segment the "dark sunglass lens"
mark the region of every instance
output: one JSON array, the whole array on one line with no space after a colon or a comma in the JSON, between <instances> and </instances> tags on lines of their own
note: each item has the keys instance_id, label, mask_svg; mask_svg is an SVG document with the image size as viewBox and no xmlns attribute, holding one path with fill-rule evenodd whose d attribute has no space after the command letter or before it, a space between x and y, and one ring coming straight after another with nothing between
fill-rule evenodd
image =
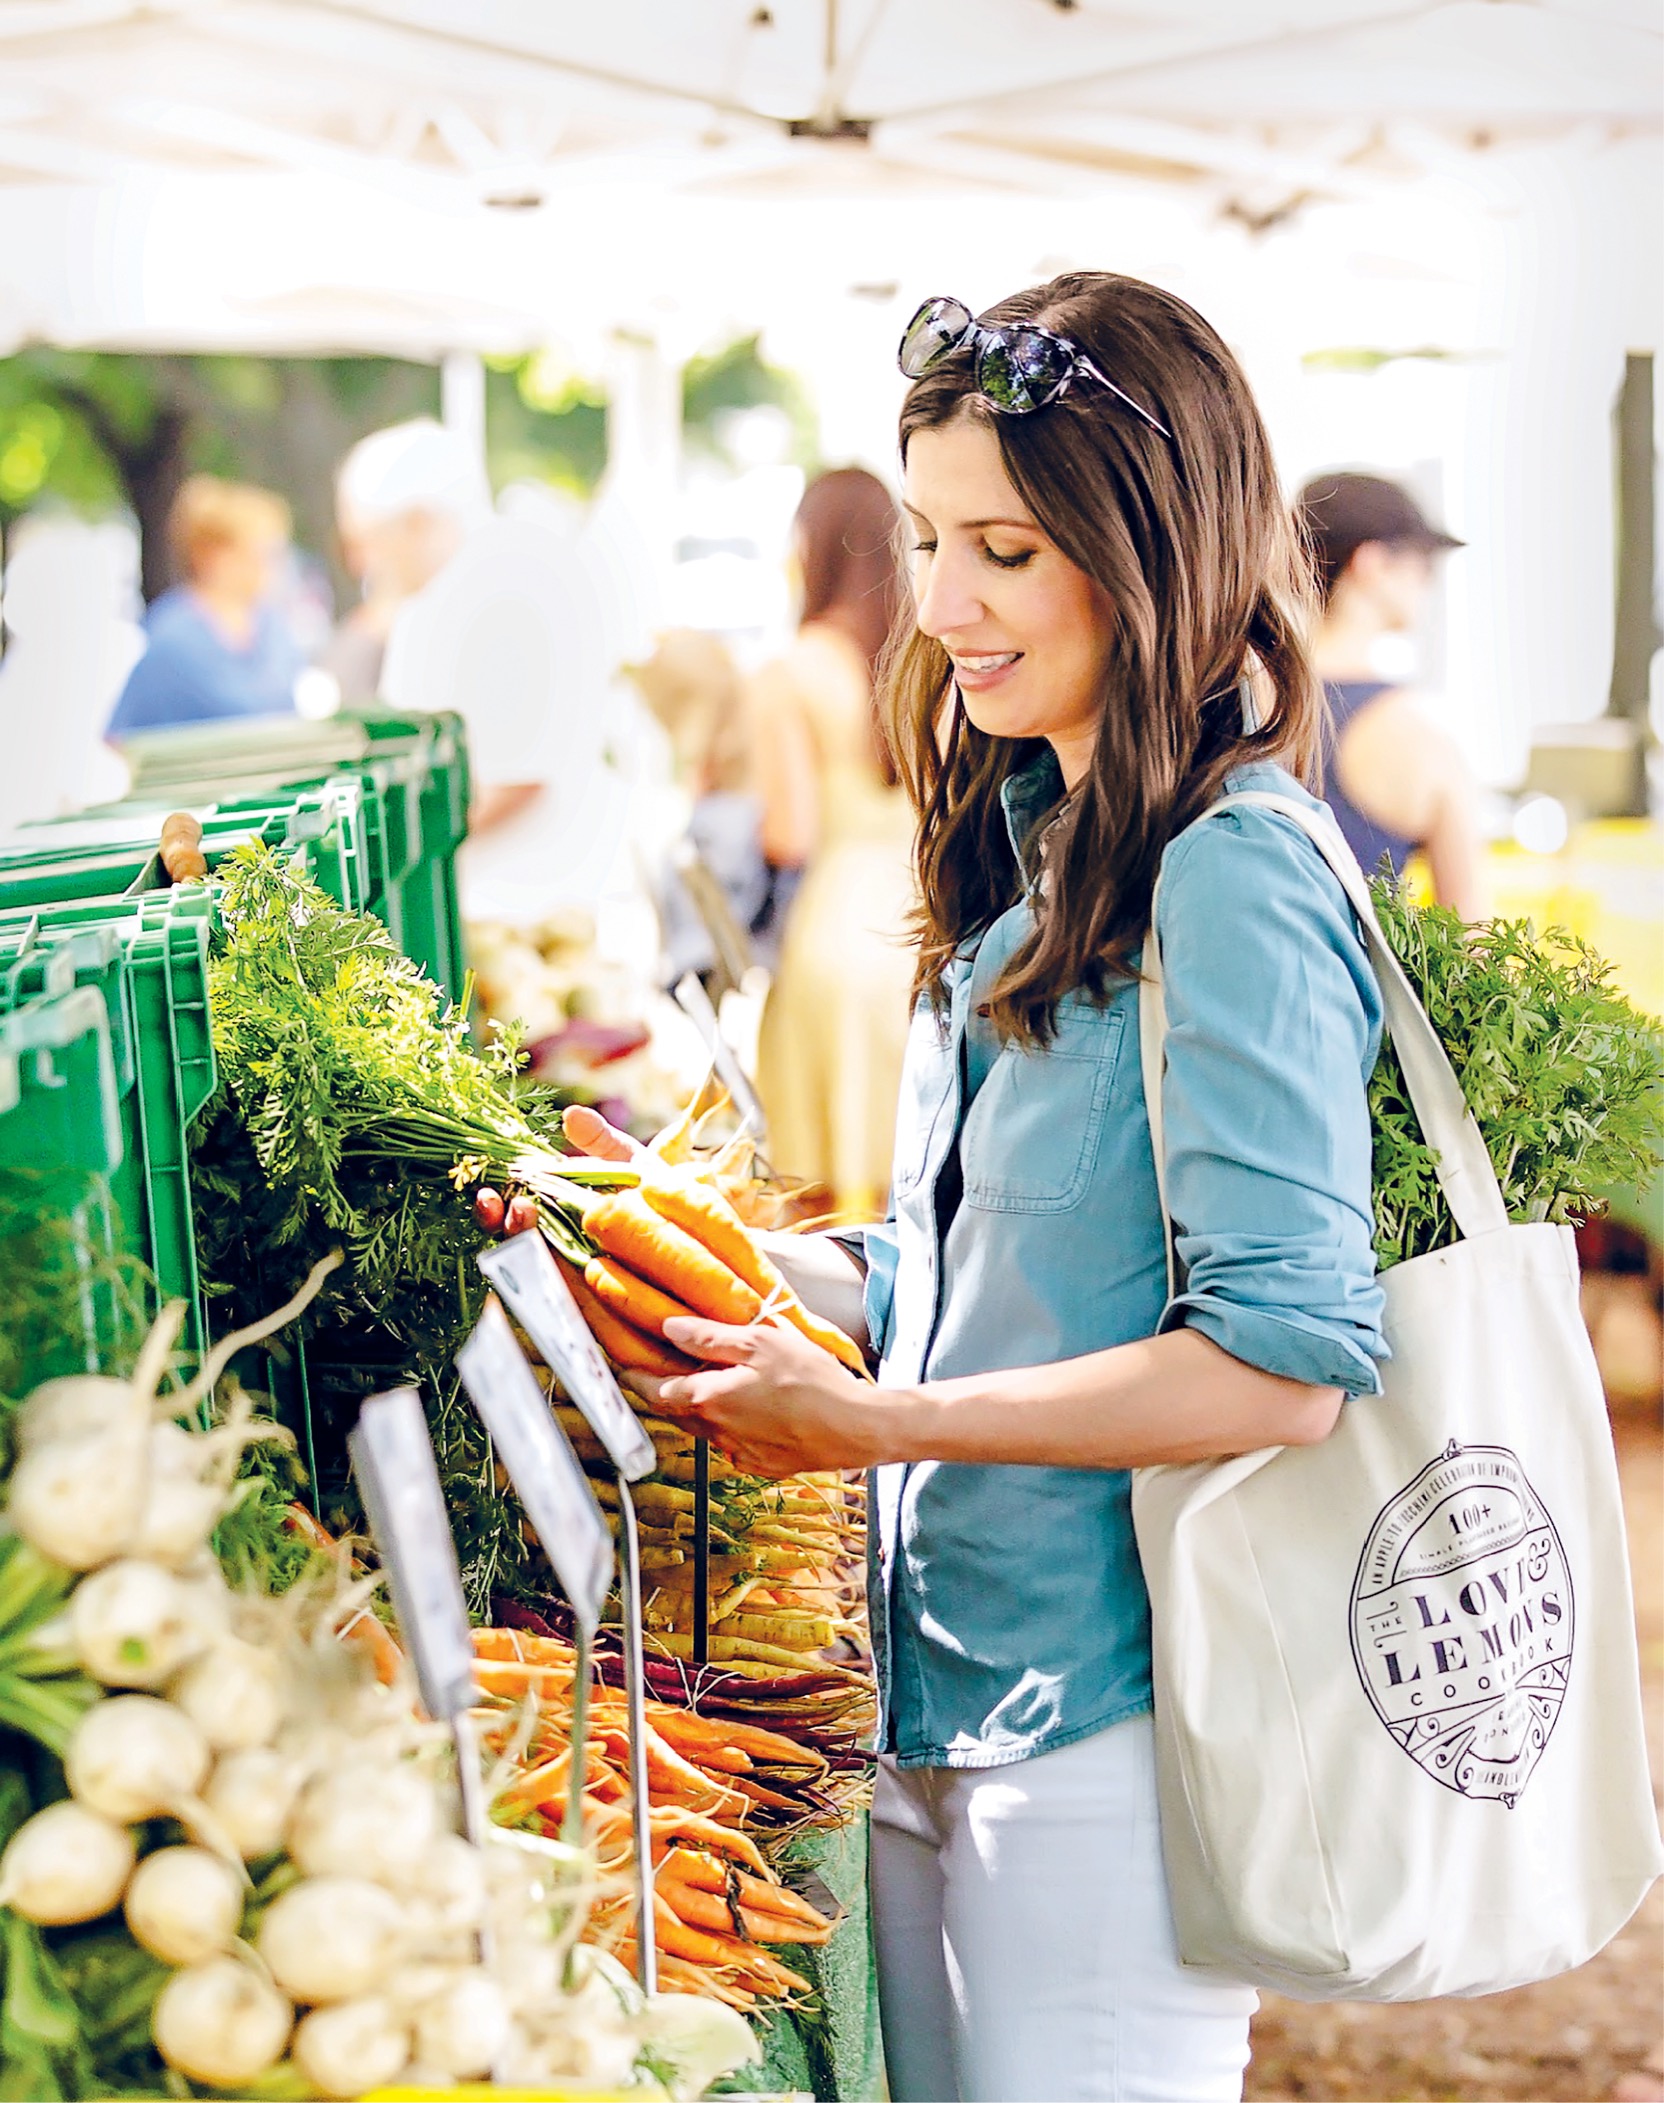
<instances>
[{"instance_id":1,"label":"dark sunglass lens","mask_svg":"<svg viewBox=\"0 0 1664 2103\"><path fill-rule=\"evenodd\" d=\"M979 386L996 407L1010 414L1024 414L1043 407L1055 397L1069 371L1069 355L1057 338L1037 329L1014 329L985 344L979 370Z\"/></svg>"},{"instance_id":2,"label":"dark sunglass lens","mask_svg":"<svg viewBox=\"0 0 1664 2103\"><path fill-rule=\"evenodd\" d=\"M941 298L926 302L913 317L902 339L899 351L899 362L904 375L917 379L939 358L957 346L963 339L972 322L969 311L957 300Z\"/></svg>"}]
</instances>

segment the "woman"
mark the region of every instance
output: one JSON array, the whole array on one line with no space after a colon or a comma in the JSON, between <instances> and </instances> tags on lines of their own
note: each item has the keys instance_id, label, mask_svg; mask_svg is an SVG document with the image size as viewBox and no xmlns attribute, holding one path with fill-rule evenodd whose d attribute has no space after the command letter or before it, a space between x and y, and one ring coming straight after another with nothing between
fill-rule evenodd
<instances>
[{"instance_id":1,"label":"woman","mask_svg":"<svg viewBox=\"0 0 1664 2103\"><path fill-rule=\"evenodd\" d=\"M900 520L884 485L863 469L849 468L821 475L806 490L794 523L794 549L803 584L800 626L790 652L758 677L752 695L765 857L777 871L806 871L787 915L776 980L764 1015L759 1051L759 1089L769 1121L770 1153L783 1171L825 1190L833 1208L867 1218L882 1213L907 1028L912 964L905 942L914 820L878 723L874 694L876 668L902 596L896 556Z\"/></svg>"},{"instance_id":2,"label":"woman","mask_svg":"<svg viewBox=\"0 0 1664 2103\"><path fill-rule=\"evenodd\" d=\"M678 1321L668 1331L710 1368L649 1387L656 1403L756 1472L875 1468L872 1601L884 1728L873 1814L872 1890L886 2050L896 2099L1224 2098L1239 2095L1253 1993L1178 1963L1162 1874L1154 1787L1148 1612L1129 1515L1130 1469L1323 1439L1347 1395L1377 1391L1380 1297L1373 1280L1366 1083L1379 1043L1379 997L1341 890L1304 836L1280 817L1245 808L1195 824L1224 788L1292 783L1313 761L1323 704L1301 642L1300 562L1261 422L1236 363L1212 329L1179 299L1130 279L1081 273L1004 301L981 320L936 301L908 333L902 435L907 509L917 532L914 618L891 687L893 736L920 822L918 989L898 1131L893 1220L864 1236L866 1330L881 1360L878 1386L863 1385L788 1332ZM1156 874L1170 1036L1163 1099L1167 1182L1183 1284L1171 1299L1138 1047L1138 965ZM838 1253L823 1240L794 1267L804 1289L835 1314Z\"/></svg>"}]
</instances>

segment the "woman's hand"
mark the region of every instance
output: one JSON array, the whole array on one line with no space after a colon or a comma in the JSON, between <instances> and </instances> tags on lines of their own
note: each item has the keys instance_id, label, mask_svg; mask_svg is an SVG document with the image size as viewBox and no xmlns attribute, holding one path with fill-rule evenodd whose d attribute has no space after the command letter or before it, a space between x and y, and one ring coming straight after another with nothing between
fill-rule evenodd
<instances>
[{"instance_id":1,"label":"woman's hand","mask_svg":"<svg viewBox=\"0 0 1664 2103\"><path fill-rule=\"evenodd\" d=\"M630 1384L662 1414L693 1434L706 1437L745 1473L773 1479L822 1469L861 1470L891 1456L885 1451L898 1398L857 1379L826 1352L788 1325L731 1326L694 1318L676 1318L665 1323L665 1340L708 1364L699 1372L660 1380L644 1375L630 1375Z\"/></svg>"},{"instance_id":2,"label":"woman's hand","mask_svg":"<svg viewBox=\"0 0 1664 2103\"><path fill-rule=\"evenodd\" d=\"M579 1152L590 1158L628 1164L645 1151L639 1142L610 1124L599 1112L586 1105L570 1105L562 1112L562 1127L565 1136Z\"/></svg>"}]
</instances>

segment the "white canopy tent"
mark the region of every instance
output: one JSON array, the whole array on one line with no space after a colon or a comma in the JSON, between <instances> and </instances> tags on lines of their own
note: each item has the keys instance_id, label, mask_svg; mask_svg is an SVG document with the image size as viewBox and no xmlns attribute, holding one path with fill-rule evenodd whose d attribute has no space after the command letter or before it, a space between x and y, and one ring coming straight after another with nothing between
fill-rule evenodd
<instances>
[{"instance_id":1,"label":"white canopy tent","mask_svg":"<svg viewBox=\"0 0 1664 2103\"><path fill-rule=\"evenodd\" d=\"M1610 406L1624 351L1657 344L1660 32L1653 0L667 0L127 0L0 0L0 341L200 349L448 351L560 347L580 366L625 365L620 397L652 401L644 341L673 362L726 331L755 326L817 389L827 453L887 461L898 385L891 356L900 318L924 292L952 290L976 304L1059 266L1115 266L1158 278L1201 304L1248 359L1291 479L1343 456L1413 475L1472 545L1450 605L1443 669L1488 773L1516 774L1531 722L1597 712L1611 657Z\"/></svg>"}]
</instances>

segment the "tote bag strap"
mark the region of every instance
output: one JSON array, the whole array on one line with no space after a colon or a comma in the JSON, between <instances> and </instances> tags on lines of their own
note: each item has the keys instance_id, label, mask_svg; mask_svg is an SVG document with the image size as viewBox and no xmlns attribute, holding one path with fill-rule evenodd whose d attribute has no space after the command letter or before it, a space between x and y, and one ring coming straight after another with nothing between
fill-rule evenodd
<instances>
[{"instance_id":1,"label":"tote bag strap","mask_svg":"<svg viewBox=\"0 0 1664 2103\"><path fill-rule=\"evenodd\" d=\"M1339 881L1354 910L1380 986L1386 1020L1424 1140L1436 1153L1436 1175L1455 1223L1465 1239L1504 1229L1509 1223L1495 1170L1442 1042L1380 925L1363 871L1329 812L1271 792L1243 791L1222 797L1196 822L1203 823L1235 807L1257 807L1281 814L1309 837ZM1178 1284L1168 1199L1161 1100L1167 1022L1156 914L1159 877L1141 966L1140 1041L1143 1076L1159 1193L1167 1229L1167 1258L1170 1296Z\"/></svg>"}]
</instances>

